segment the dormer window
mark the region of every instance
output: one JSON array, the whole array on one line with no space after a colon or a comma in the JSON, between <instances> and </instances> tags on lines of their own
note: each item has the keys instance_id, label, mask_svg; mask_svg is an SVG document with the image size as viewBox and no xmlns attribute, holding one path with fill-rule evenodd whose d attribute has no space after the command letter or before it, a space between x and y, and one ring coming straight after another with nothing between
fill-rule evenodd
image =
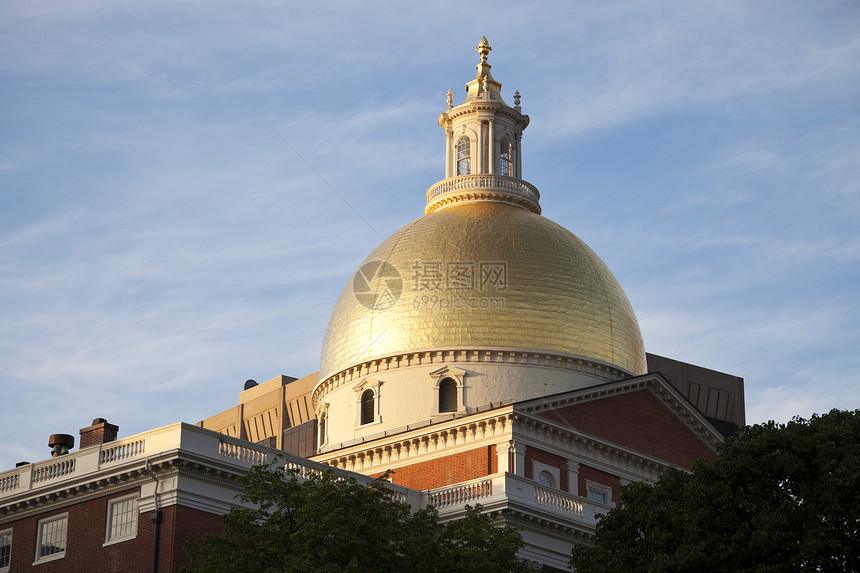
<instances>
[{"instance_id":1,"label":"dormer window","mask_svg":"<svg viewBox=\"0 0 860 573\"><path fill-rule=\"evenodd\" d=\"M499 168L499 172L501 175L514 177L513 163L514 159L514 149L511 140L508 136L504 136L500 143Z\"/></svg>"},{"instance_id":2,"label":"dormer window","mask_svg":"<svg viewBox=\"0 0 860 573\"><path fill-rule=\"evenodd\" d=\"M457 175L469 175L471 170L470 151L470 140L466 135L460 137L457 143Z\"/></svg>"}]
</instances>

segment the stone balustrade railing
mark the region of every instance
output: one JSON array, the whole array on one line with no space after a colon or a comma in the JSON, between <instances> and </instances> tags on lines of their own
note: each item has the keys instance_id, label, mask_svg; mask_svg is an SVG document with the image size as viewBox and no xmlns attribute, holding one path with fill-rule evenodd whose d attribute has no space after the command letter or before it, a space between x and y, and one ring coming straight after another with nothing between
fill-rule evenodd
<instances>
[{"instance_id":1,"label":"stone balustrade railing","mask_svg":"<svg viewBox=\"0 0 860 573\"><path fill-rule=\"evenodd\" d=\"M318 475L326 471L333 471L339 475L354 477L359 483L370 484L373 480L365 475L331 468L327 465L190 425L179 423L127 438L90 447L55 458L19 467L0 473L0 502L27 494L32 491L70 485L110 474L125 468L142 469L148 459L155 461L182 457L185 452L198 463L209 463L222 469L231 469L237 474L245 473L251 466L271 462L277 454L283 457L285 470L292 470L300 478L306 478L313 474ZM392 499L408 503L414 507L422 506L422 492L391 484L387 486Z\"/></svg>"},{"instance_id":2,"label":"stone balustrade railing","mask_svg":"<svg viewBox=\"0 0 860 573\"><path fill-rule=\"evenodd\" d=\"M468 504L480 503L481 499L491 496L493 492L493 479L480 478L482 479L475 480L454 485L430 490L426 493L427 499L427 504L439 508L455 505L461 506Z\"/></svg>"},{"instance_id":3,"label":"stone balustrade railing","mask_svg":"<svg viewBox=\"0 0 860 573\"><path fill-rule=\"evenodd\" d=\"M43 492L47 493L59 487L65 488L108 477L122 471L142 471L149 459L154 463L184 458L240 475L254 465L271 462L275 456L282 456L285 470L294 472L300 479L330 471L342 477L353 477L358 483L369 484L374 480L362 474L340 469L190 425L179 423L127 438L87 448L55 458L23 466L0 473L0 504ZM493 475L436 489L420 491L392 484L386 486L391 498L409 504L414 510L431 505L439 510L441 519L455 518L463 512L465 505L481 504L488 507L529 507L555 514L560 518L594 524L598 514L607 511L609 507L591 500L540 485L533 480L508 473L499 473Z\"/></svg>"},{"instance_id":4,"label":"stone balustrade railing","mask_svg":"<svg viewBox=\"0 0 860 573\"><path fill-rule=\"evenodd\" d=\"M428 212L450 201L455 201L458 196L465 196L477 192L487 192L497 194L501 197L508 197L516 202L536 212L540 213L539 202L540 194L536 187L522 179L496 174L476 174L452 177L441 181L430 187L426 193Z\"/></svg>"}]
</instances>

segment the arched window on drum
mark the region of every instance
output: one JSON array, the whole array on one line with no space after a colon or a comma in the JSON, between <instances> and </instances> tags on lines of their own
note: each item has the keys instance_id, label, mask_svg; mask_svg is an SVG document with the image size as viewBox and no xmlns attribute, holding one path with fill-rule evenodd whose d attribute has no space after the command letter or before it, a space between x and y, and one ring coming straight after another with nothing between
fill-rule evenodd
<instances>
[{"instance_id":1,"label":"arched window on drum","mask_svg":"<svg viewBox=\"0 0 860 573\"><path fill-rule=\"evenodd\" d=\"M439 413L457 412L458 407L457 384L452 378L446 378L439 383Z\"/></svg>"},{"instance_id":2,"label":"arched window on drum","mask_svg":"<svg viewBox=\"0 0 860 573\"><path fill-rule=\"evenodd\" d=\"M514 148L511 140L509 136L505 135L501 140L500 144L499 163L499 174L514 177Z\"/></svg>"},{"instance_id":3,"label":"arched window on drum","mask_svg":"<svg viewBox=\"0 0 860 573\"><path fill-rule=\"evenodd\" d=\"M466 135L460 137L457 143L457 175L469 175L471 169L470 146L470 140Z\"/></svg>"},{"instance_id":4,"label":"arched window on drum","mask_svg":"<svg viewBox=\"0 0 860 573\"><path fill-rule=\"evenodd\" d=\"M362 425L371 423L375 421L375 397L373 389L367 389L361 394L360 403L360 422Z\"/></svg>"}]
</instances>

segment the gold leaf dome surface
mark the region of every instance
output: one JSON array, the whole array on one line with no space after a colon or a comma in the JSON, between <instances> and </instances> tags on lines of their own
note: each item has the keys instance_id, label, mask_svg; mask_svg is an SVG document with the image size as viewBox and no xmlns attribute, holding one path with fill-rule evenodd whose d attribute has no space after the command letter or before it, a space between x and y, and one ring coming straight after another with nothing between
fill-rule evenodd
<instances>
[{"instance_id":1,"label":"gold leaf dome surface","mask_svg":"<svg viewBox=\"0 0 860 573\"><path fill-rule=\"evenodd\" d=\"M320 369L321 381L350 367L370 360L414 352L457 348L480 349L515 349L571 355L610 364L634 374L646 373L644 347L639 326L628 298L604 262L573 233L544 217L517 206L491 202L457 204L423 216L385 239L368 257L344 289L332 313L324 338Z\"/></svg>"}]
</instances>

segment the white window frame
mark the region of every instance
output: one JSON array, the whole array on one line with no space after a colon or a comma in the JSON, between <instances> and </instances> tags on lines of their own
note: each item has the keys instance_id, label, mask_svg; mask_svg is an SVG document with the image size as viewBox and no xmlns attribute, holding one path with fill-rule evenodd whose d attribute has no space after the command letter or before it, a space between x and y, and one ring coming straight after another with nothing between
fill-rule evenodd
<instances>
[{"instance_id":1,"label":"white window frame","mask_svg":"<svg viewBox=\"0 0 860 573\"><path fill-rule=\"evenodd\" d=\"M546 473L552 478L553 484L552 488L561 490L561 479L560 481L561 473L559 468L536 461L532 459L532 475L535 482L544 487L548 487L540 483L539 477L541 473Z\"/></svg>"},{"instance_id":2,"label":"white window frame","mask_svg":"<svg viewBox=\"0 0 860 573\"><path fill-rule=\"evenodd\" d=\"M5 566L0 564L0 573L7 573L10 569L11 563L11 559L12 537L13 532L12 527L4 530L0 530L0 541L8 536L8 545L4 545L8 548L8 552L9 562ZM0 547L4 547L1 543Z\"/></svg>"},{"instance_id":3,"label":"white window frame","mask_svg":"<svg viewBox=\"0 0 860 573\"><path fill-rule=\"evenodd\" d=\"M513 177L515 172L514 157L514 147L511 136L508 134L503 134L499 141L499 152L497 157L498 161L498 173L502 175ZM508 157L504 157L506 153Z\"/></svg>"},{"instance_id":4,"label":"white window frame","mask_svg":"<svg viewBox=\"0 0 860 573\"><path fill-rule=\"evenodd\" d=\"M593 502L609 506L613 506L612 497L612 492L611 487L588 480L586 480L586 499ZM592 491L605 494L606 501L602 502L591 497L591 493Z\"/></svg>"},{"instance_id":5,"label":"white window frame","mask_svg":"<svg viewBox=\"0 0 860 573\"><path fill-rule=\"evenodd\" d=\"M457 176L465 175L469 175L473 172L471 168L472 162L472 139L467 134L463 134L457 138L455 145L455 172ZM467 139L467 144L465 147L465 154L461 156L462 151L461 146L463 139ZM464 165L465 169L461 169L462 165Z\"/></svg>"},{"instance_id":6,"label":"white window frame","mask_svg":"<svg viewBox=\"0 0 860 573\"><path fill-rule=\"evenodd\" d=\"M542 486L551 488L556 489L556 485L552 475L545 470L539 473L536 481ZM546 480L549 483L545 483Z\"/></svg>"},{"instance_id":7,"label":"white window frame","mask_svg":"<svg viewBox=\"0 0 860 573\"><path fill-rule=\"evenodd\" d=\"M38 564L59 559L64 558L67 550L68 536L68 512L55 515L45 518L39 520L37 526L37 535L35 551L34 564ZM55 521L63 521L63 549L48 555L40 556L46 526Z\"/></svg>"},{"instance_id":8,"label":"white window frame","mask_svg":"<svg viewBox=\"0 0 860 573\"><path fill-rule=\"evenodd\" d=\"M461 369L446 366L429 373L434 382L434 398L433 415L438 415L440 416L463 412L465 411L464 388L466 387L464 382L467 372ZM456 394L457 404L456 411L440 412L440 385L445 379L450 379L454 381L456 385Z\"/></svg>"},{"instance_id":9,"label":"white window frame","mask_svg":"<svg viewBox=\"0 0 860 573\"><path fill-rule=\"evenodd\" d=\"M317 447L320 448L324 447L328 442L329 424L330 426L329 413L329 403L323 403L321 410L318 416L318 443Z\"/></svg>"},{"instance_id":10,"label":"white window frame","mask_svg":"<svg viewBox=\"0 0 860 573\"><path fill-rule=\"evenodd\" d=\"M137 538L139 518L138 493L110 499L107 502L106 526L104 546L111 545ZM131 513L133 520L131 531L129 533L112 536L112 521L116 507L128 501L132 501L132 506Z\"/></svg>"},{"instance_id":11,"label":"white window frame","mask_svg":"<svg viewBox=\"0 0 860 573\"><path fill-rule=\"evenodd\" d=\"M356 409L355 428L364 428L373 425L382 423L381 410L381 386L383 382L375 379L367 378L352 388L356 395ZM372 421L362 424L361 400L362 394L367 390L372 390L374 395L374 413Z\"/></svg>"}]
</instances>

